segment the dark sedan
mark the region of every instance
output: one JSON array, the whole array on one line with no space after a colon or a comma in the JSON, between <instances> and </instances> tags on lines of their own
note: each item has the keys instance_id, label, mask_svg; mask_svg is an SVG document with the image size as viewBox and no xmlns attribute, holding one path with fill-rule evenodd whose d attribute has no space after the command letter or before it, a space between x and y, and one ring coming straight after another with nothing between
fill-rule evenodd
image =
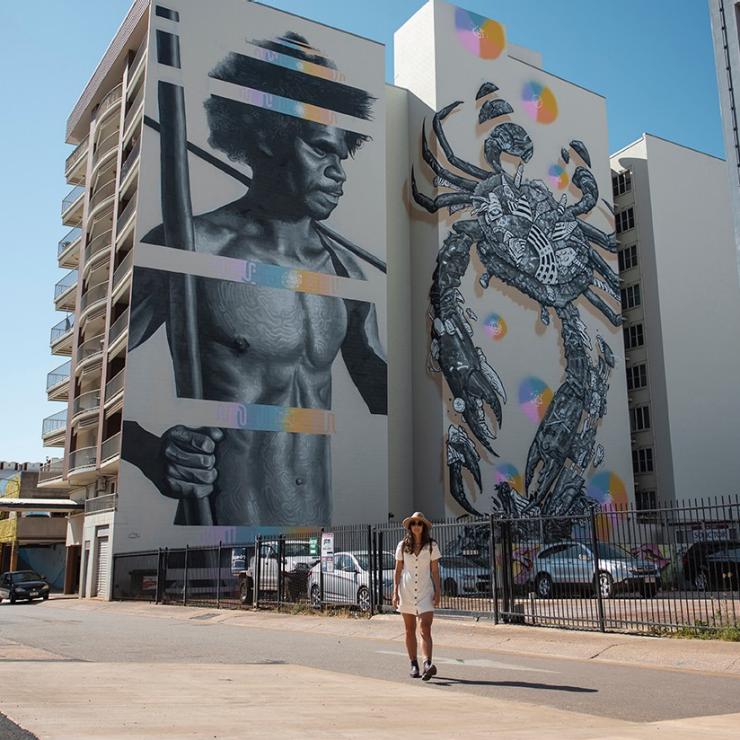
<instances>
[{"instance_id":1,"label":"dark sedan","mask_svg":"<svg viewBox=\"0 0 740 740\"><path fill-rule=\"evenodd\" d=\"M18 600L49 599L50 586L44 577L33 571L26 570L24 571L12 571L4 573L0 578L0 602L4 599L8 599L12 605Z\"/></svg>"},{"instance_id":2,"label":"dark sedan","mask_svg":"<svg viewBox=\"0 0 740 740\"><path fill-rule=\"evenodd\" d=\"M711 590L735 590L740 589L740 541L716 541L696 543L690 546L683 557L684 574L692 586L700 591Z\"/></svg>"}]
</instances>

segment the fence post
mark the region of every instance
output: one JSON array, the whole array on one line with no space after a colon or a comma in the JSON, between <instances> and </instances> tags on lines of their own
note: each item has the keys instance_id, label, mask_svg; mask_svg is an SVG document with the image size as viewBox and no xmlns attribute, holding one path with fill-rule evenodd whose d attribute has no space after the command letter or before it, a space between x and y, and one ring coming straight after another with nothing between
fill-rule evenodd
<instances>
[{"instance_id":1,"label":"fence post","mask_svg":"<svg viewBox=\"0 0 740 740\"><path fill-rule=\"evenodd\" d=\"M157 555L156 587L155 588L155 604L159 604L160 596L161 571L162 553L161 548L158 548Z\"/></svg>"},{"instance_id":2,"label":"fence post","mask_svg":"<svg viewBox=\"0 0 740 740\"><path fill-rule=\"evenodd\" d=\"M496 553L495 521L492 514L489 518L490 532L490 553L489 564L491 571L491 584L493 603L493 612L494 624L498 626L499 620L498 597L497 568Z\"/></svg>"},{"instance_id":3,"label":"fence post","mask_svg":"<svg viewBox=\"0 0 740 740\"><path fill-rule=\"evenodd\" d=\"M594 576L593 581L596 594L599 625L600 632L605 632L605 620L603 603L600 586L599 559L600 561L597 528L596 515L593 508L590 513L591 533L591 542L593 555L594 571Z\"/></svg>"},{"instance_id":4,"label":"fence post","mask_svg":"<svg viewBox=\"0 0 740 740\"><path fill-rule=\"evenodd\" d=\"M169 549L167 546L164 550L164 561L163 576L162 599L162 603L165 604L167 603L167 581L168 571Z\"/></svg>"},{"instance_id":5,"label":"fence post","mask_svg":"<svg viewBox=\"0 0 740 740\"><path fill-rule=\"evenodd\" d=\"M319 547L319 586L320 608L322 612L324 608L324 569L323 546L323 539L324 529L323 526L320 530Z\"/></svg>"},{"instance_id":6,"label":"fence post","mask_svg":"<svg viewBox=\"0 0 740 740\"><path fill-rule=\"evenodd\" d=\"M501 522L502 574L502 581L501 585L502 595L502 605L503 621L508 624L511 620L512 604L511 604L509 584L510 580L512 560L511 543L511 520L504 520Z\"/></svg>"},{"instance_id":7,"label":"fence post","mask_svg":"<svg viewBox=\"0 0 740 740\"><path fill-rule=\"evenodd\" d=\"M381 529L377 531L377 540L376 545L377 551L376 564L378 569L379 581L382 585L382 566L384 555L383 530ZM380 606L379 613L384 613L384 607L383 596L381 589L380 598Z\"/></svg>"},{"instance_id":8,"label":"fence post","mask_svg":"<svg viewBox=\"0 0 740 740\"><path fill-rule=\"evenodd\" d=\"M188 545L185 546L184 563L184 570L183 593L183 606L187 606L188 577L189 578L188 568L189 564L188 562L189 558L189 549Z\"/></svg>"},{"instance_id":9,"label":"fence post","mask_svg":"<svg viewBox=\"0 0 740 740\"><path fill-rule=\"evenodd\" d=\"M216 595L217 609L220 609L221 587L221 581L220 577L221 571L222 544L221 539L218 544L217 559L217 586Z\"/></svg>"},{"instance_id":10,"label":"fence post","mask_svg":"<svg viewBox=\"0 0 740 740\"><path fill-rule=\"evenodd\" d=\"M370 596L370 615L373 616L375 612L375 586L376 576L372 563L372 530L370 525L367 525L367 552L368 574L369 582L368 584Z\"/></svg>"},{"instance_id":11,"label":"fence post","mask_svg":"<svg viewBox=\"0 0 740 740\"><path fill-rule=\"evenodd\" d=\"M255 552L254 559L255 565L253 573L253 601L255 610L259 607L259 597L261 581L261 549L262 539L260 535L257 535L255 542Z\"/></svg>"},{"instance_id":12,"label":"fence post","mask_svg":"<svg viewBox=\"0 0 740 740\"><path fill-rule=\"evenodd\" d=\"M283 599L284 577L284 535L280 534L278 538L277 577L277 603L279 609L281 607Z\"/></svg>"}]
</instances>

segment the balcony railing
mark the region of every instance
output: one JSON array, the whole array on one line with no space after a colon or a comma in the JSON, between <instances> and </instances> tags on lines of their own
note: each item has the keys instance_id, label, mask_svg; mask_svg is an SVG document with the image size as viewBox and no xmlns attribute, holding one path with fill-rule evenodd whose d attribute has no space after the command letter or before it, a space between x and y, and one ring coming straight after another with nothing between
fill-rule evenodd
<instances>
[{"instance_id":1,"label":"balcony railing","mask_svg":"<svg viewBox=\"0 0 740 740\"><path fill-rule=\"evenodd\" d=\"M68 172L76 166L87 152L88 143L89 143L88 137L85 138L73 151L67 158L65 164L65 173Z\"/></svg>"},{"instance_id":2,"label":"balcony railing","mask_svg":"<svg viewBox=\"0 0 740 740\"><path fill-rule=\"evenodd\" d=\"M93 167L94 169L102 158L117 147L119 139L119 133L118 129L116 129L106 136L102 141L98 143L93 156Z\"/></svg>"},{"instance_id":3,"label":"balcony railing","mask_svg":"<svg viewBox=\"0 0 740 740\"><path fill-rule=\"evenodd\" d=\"M58 243L58 250L57 257L61 256L69 247L81 238L82 231L78 226L70 230Z\"/></svg>"},{"instance_id":4,"label":"balcony railing","mask_svg":"<svg viewBox=\"0 0 740 740\"><path fill-rule=\"evenodd\" d=\"M106 383L105 390L105 401L107 402L123 389L124 383L124 370L121 370L110 380Z\"/></svg>"},{"instance_id":5,"label":"balcony railing","mask_svg":"<svg viewBox=\"0 0 740 740\"><path fill-rule=\"evenodd\" d=\"M84 503L86 514L98 513L100 512L114 510L116 509L117 494L113 493L114 494L107 494L93 498L86 499Z\"/></svg>"},{"instance_id":6,"label":"balcony railing","mask_svg":"<svg viewBox=\"0 0 740 740\"><path fill-rule=\"evenodd\" d=\"M107 199L110 199L115 193L116 183L114 178L112 178L97 189L90 201L88 209L88 218L92 215L96 208Z\"/></svg>"},{"instance_id":7,"label":"balcony railing","mask_svg":"<svg viewBox=\"0 0 740 740\"><path fill-rule=\"evenodd\" d=\"M85 264L89 263L90 259L98 253L110 247L112 238L112 230L110 229L95 237L87 246L85 249Z\"/></svg>"},{"instance_id":8,"label":"balcony railing","mask_svg":"<svg viewBox=\"0 0 740 740\"><path fill-rule=\"evenodd\" d=\"M115 270L113 275L112 286L112 290L115 290L122 281L127 273L129 272L132 266L133 258L133 250L130 250Z\"/></svg>"},{"instance_id":9,"label":"balcony railing","mask_svg":"<svg viewBox=\"0 0 740 740\"><path fill-rule=\"evenodd\" d=\"M96 109L92 117L96 120L103 116L109 109L120 101L122 96L122 87L120 84L110 91L102 100Z\"/></svg>"},{"instance_id":10,"label":"balcony railing","mask_svg":"<svg viewBox=\"0 0 740 740\"><path fill-rule=\"evenodd\" d=\"M75 286L77 284L78 276L78 272L76 268L68 273L59 281L55 285L54 298L55 300Z\"/></svg>"},{"instance_id":11,"label":"balcony railing","mask_svg":"<svg viewBox=\"0 0 740 740\"><path fill-rule=\"evenodd\" d=\"M63 477L64 467L64 458L60 459L56 459L42 465L38 475L38 483L48 482L52 480L60 479Z\"/></svg>"},{"instance_id":12,"label":"balcony railing","mask_svg":"<svg viewBox=\"0 0 740 740\"><path fill-rule=\"evenodd\" d=\"M80 363L90 359L102 353L104 335L102 333L79 345L77 352L77 363Z\"/></svg>"},{"instance_id":13,"label":"balcony railing","mask_svg":"<svg viewBox=\"0 0 740 740\"><path fill-rule=\"evenodd\" d=\"M84 195L85 189L83 186L79 185L73 188L62 201L61 213L64 214Z\"/></svg>"},{"instance_id":14,"label":"balcony railing","mask_svg":"<svg viewBox=\"0 0 740 740\"><path fill-rule=\"evenodd\" d=\"M122 183L136 162L138 158L140 150L140 145L141 139L137 140L122 166L120 174L120 180Z\"/></svg>"},{"instance_id":15,"label":"balcony railing","mask_svg":"<svg viewBox=\"0 0 740 740\"><path fill-rule=\"evenodd\" d=\"M112 459L120 454L121 446L121 434L120 432L103 441L101 448L101 464Z\"/></svg>"},{"instance_id":16,"label":"balcony railing","mask_svg":"<svg viewBox=\"0 0 740 740\"><path fill-rule=\"evenodd\" d=\"M76 450L69 453L69 474L80 469L94 467L96 466L96 447L88 447Z\"/></svg>"},{"instance_id":17,"label":"balcony railing","mask_svg":"<svg viewBox=\"0 0 740 740\"><path fill-rule=\"evenodd\" d=\"M51 329L50 340L50 345L53 345L57 342L64 336L72 332L74 325L74 314L69 314Z\"/></svg>"},{"instance_id":18,"label":"balcony railing","mask_svg":"<svg viewBox=\"0 0 740 740\"><path fill-rule=\"evenodd\" d=\"M135 196L130 199L130 200L117 219L117 235L120 235L130 219L135 210Z\"/></svg>"},{"instance_id":19,"label":"balcony railing","mask_svg":"<svg viewBox=\"0 0 740 740\"><path fill-rule=\"evenodd\" d=\"M131 104L124 120L124 132L127 131L131 123L135 118L143 100L144 96L144 88L143 86Z\"/></svg>"},{"instance_id":20,"label":"balcony railing","mask_svg":"<svg viewBox=\"0 0 740 740\"><path fill-rule=\"evenodd\" d=\"M137 50L129 66L128 78L129 82L135 75L138 70L139 65L146 53L147 49L147 39L145 39Z\"/></svg>"},{"instance_id":21,"label":"balcony railing","mask_svg":"<svg viewBox=\"0 0 740 740\"><path fill-rule=\"evenodd\" d=\"M80 312L84 311L91 305L106 298L107 294L107 281L90 287L81 297L80 302Z\"/></svg>"},{"instance_id":22,"label":"balcony railing","mask_svg":"<svg viewBox=\"0 0 740 740\"><path fill-rule=\"evenodd\" d=\"M96 410L100 405L100 394L98 390L95 390L78 395L73 401L72 408L72 414L74 418L80 414Z\"/></svg>"},{"instance_id":23,"label":"balcony railing","mask_svg":"<svg viewBox=\"0 0 740 740\"><path fill-rule=\"evenodd\" d=\"M128 307L111 326L109 330L109 337L108 341L110 347L123 333L128 328L129 312Z\"/></svg>"},{"instance_id":24,"label":"balcony railing","mask_svg":"<svg viewBox=\"0 0 740 740\"><path fill-rule=\"evenodd\" d=\"M59 384L69 379L71 370L71 362L67 361L47 374L47 391Z\"/></svg>"},{"instance_id":25,"label":"balcony railing","mask_svg":"<svg viewBox=\"0 0 740 740\"><path fill-rule=\"evenodd\" d=\"M65 409L44 419L42 425L42 436L46 436L50 434L66 427L67 417L67 410Z\"/></svg>"}]
</instances>

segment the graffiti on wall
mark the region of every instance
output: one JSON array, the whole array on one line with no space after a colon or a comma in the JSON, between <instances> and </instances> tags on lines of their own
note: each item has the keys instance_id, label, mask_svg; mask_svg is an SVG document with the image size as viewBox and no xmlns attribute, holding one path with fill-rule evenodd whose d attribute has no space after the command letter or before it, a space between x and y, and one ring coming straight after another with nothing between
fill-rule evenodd
<instances>
[{"instance_id":1,"label":"graffiti on wall","mask_svg":"<svg viewBox=\"0 0 740 740\"><path fill-rule=\"evenodd\" d=\"M361 124L371 119L375 97L346 83L344 74L301 34L290 31L274 38L249 40L244 52L230 52L209 73L212 94L204 102L211 149L224 156L215 164L247 186L241 198L195 216L189 211L187 152L179 144L185 125L167 82L159 81L162 223L141 239L147 246L184 248L201 256L212 277L182 273L182 268L156 269L140 265L134 271L129 352L135 352L165 326L178 397L212 402L198 425L177 424L158 436L131 419L124 420L123 457L141 470L163 495L180 501L175 524L301 526L329 524L332 500L331 436L335 429L332 408L332 366L339 356L370 414L387 414L387 367L373 301L357 298L368 269L384 269L382 262L325 225L350 185L344 165L348 158L371 156L372 141ZM157 31L159 65L179 66L179 36ZM251 170L249 178L225 159Z\"/></svg>"},{"instance_id":2,"label":"graffiti on wall","mask_svg":"<svg viewBox=\"0 0 740 740\"><path fill-rule=\"evenodd\" d=\"M439 252L430 290L431 311L430 368L441 373L453 397L452 407L464 423L450 424L447 436L447 461L451 496L469 514L481 513L464 486L463 470L469 471L479 491L482 486L480 466L481 447L495 457L494 442L503 420L503 406L507 399L506 386L483 349L475 344L475 316L466 306L460 287L474 247L484 270L478 281L484 290L497 280L539 303L541 324L557 321L566 373L561 384L553 393L536 378L529 379L533 388L518 389L524 412L539 424L529 448L521 490L513 488L519 471L505 471L497 479L494 505L504 514L520 517L578 515L599 505L586 491L586 470L601 464L606 451L595 439L599 423L605 414L609 377L615 365L614 353L601 335L592 336L581 318L579 302L585 299L615 327L623 320L609 302L619 300L619 278L599 251L616 252L615 235L603 232L585 220L599 202L599 191L585 143L575 139L561 151L565 164L574 152L584 164L576 166L570 182L580 191L580 199L569 204L567 194L557 197L545 181L527 178L526 167L535 149L527 129L508 120L495 124L483 143L485 168L459 158L444 132L444 120L462 104L459 100L437 111L431 124L446 164L429 147L425 125L422 129L422 158L435 175L434 185L443 192L432 198L420 191L412 169L412 194L415 202L431 213L447 208L450 214L467 211L470 217L455 221ZM486 82L477 91L479 126L515 112L494 83ZM523 102L526 111L535 98L545 100L535 110L547 110L544 87L528 89ZM484 328L496 338L506 329L502 318L492 314ZM564 181L562 171L551 174L551 185L559 189Z\"/></svg>"}]
</instances>

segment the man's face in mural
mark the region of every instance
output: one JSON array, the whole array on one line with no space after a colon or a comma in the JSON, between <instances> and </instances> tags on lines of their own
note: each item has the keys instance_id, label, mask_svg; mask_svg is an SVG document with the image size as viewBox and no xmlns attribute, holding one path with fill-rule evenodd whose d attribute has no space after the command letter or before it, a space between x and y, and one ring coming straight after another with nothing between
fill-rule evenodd
<instances>
[{"instance_id":1,"label":"man's face in mural","mask_svg":"<svg viewBox=\"0 0 740 740\"><path fill-rule=\"evenodd\" d=\"M273 169L272 178L280 178L274 187L282 199L291 205L290 209L298 217L308 217L315 220L326 220L338 204L343 192L343 185L347 178L342 163L350 155L345 132L335 127L311 126L305 128L300 135L285 143L276 157L280 163L279 168Z\"/></svg>"}]
</instances>

